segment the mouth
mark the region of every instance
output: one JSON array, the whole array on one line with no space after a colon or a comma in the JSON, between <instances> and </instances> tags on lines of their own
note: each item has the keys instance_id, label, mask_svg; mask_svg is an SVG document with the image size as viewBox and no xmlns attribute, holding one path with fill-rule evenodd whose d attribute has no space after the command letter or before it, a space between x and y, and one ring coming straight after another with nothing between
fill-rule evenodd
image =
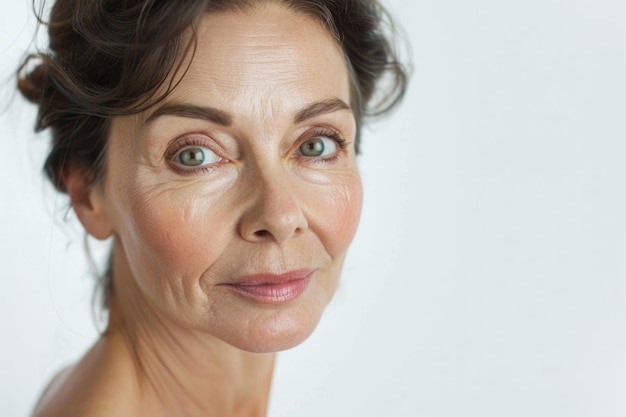
<instances>
[{"instance_id":1,"label":"mouth","mask_svg":"<svg viewBox=\"0 0 626 417\"><path fill-rule=\"evenodd\" d=\"M243 276L233 283L217 284L220 286L228 288L242 296L255 301L267 304L278 304L285 303L294 299L301 295L307 288L314 271L310 270L297 270L281 274L258 274Z\"/></svg>"}]
</instances>

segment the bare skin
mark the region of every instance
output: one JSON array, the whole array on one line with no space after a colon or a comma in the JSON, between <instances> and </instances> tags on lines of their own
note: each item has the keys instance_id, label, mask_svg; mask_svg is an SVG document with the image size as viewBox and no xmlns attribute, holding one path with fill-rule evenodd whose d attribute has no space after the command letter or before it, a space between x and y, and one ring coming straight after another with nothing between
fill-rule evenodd
<instances>
[{"instance_id":1,"label":"bare skin","mask_svg":"<svg viewBox=\"0 0 626 417\"><path fill-rule=\"evenodd\" d=\"M112 302L109 328L96 344L89 350L77 364L61 372L43 393L34 416L92 416L96 417L117 416L234 416L263 417L266 413L276 353L252 353L236 349L217 339L210 340L211 346L201 346L208 341L205 335L195 335L183 329L158 323L154 323L143 331L127 323L119 312L123 310L115 300Z\"/></svg>"},{"instance_id":2,"label":"bare skin","mask_svg":"<svg viewBox=\"0 0 626 417\"><path fill-rule=\"evenodd\" d=\"M354 153L355 121L350 106L350 85L345 60L335 40L318 21L272 3L246 11L205 15L198 31L198 50L185 78L160 109L113 120L104 182L89 188L83 173L70 172L65 179L74 209L86 230L97 238L114 237L114 288L107 331L80 361L57 377L43 395L35 413L36 417L157 416L265 416L276 352L299 344L312 332L336 288L345 255L356 230L361 206L361 184ZM302 288L242 291L241 283L262 277L306 276Z\"/></svg>"}]
</instances>

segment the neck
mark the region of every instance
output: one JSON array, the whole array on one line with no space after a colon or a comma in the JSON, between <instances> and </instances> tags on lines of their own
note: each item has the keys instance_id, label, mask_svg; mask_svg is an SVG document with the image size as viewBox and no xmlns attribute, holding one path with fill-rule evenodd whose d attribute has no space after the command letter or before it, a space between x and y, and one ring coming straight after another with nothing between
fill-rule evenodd
<instances>
[{"instance_id":1,"label":"neck","mask_svg":"<svg viewBox=\"0 0 626 417\"><path fill-rule=\"evenodd\" d=\"M115 281L115 291L110 300L109 325L102 340L111 346L119 360L130 365L132 385L136 391L136 402L135 407L147 415L180 416L212 415L260 417L266 414L275 358L275 353L261 354L242 351L207 333L183 327L159 314L150 307L150 303L141 299L139 292L128 288L127 279L123 285L119 279ZM114 278L125 272L123 266L114 264Z\"/></svg>"}]
</instances>

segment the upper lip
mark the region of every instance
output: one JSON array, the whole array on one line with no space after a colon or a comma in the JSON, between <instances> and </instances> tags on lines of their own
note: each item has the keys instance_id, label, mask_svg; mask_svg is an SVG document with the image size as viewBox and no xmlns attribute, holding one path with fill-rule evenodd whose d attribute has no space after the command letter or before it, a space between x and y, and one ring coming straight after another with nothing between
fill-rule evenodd
<instances>
[{"instance_id":1,"label":"upper lip","mask_svg":"<svg viewBox=\"0 0 626 417\"><path fill-rule=\"evenodd\" d=\"M258 273L241 276L234 281L221 284L222 285L247 286L272 285L282 284L308 278L314 271L310 269L297 269L299 270L294 270L283 273Z\"/></svg>"}]
</instances>

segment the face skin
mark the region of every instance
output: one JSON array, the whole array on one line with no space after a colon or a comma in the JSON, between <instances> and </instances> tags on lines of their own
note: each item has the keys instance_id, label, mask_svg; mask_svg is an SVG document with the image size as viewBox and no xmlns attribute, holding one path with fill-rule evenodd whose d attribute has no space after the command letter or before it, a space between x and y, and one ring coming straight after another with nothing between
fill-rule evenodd
<instances>
[{"instance_id":1,"label":"face skin","mask_svg":"<svg viewBox=\"0 0 626 417\"><path fill-rule=\"evenodd\" d=\"M361 185L354 154L355 121L350 108L350 80L341 50L326 29L313 18L270 4L247 12L230 12L206 15L198 29L198 48L188 71L180 84L164 102L138 115L113 120L104 183L94 191L94 205L102 207L102 215L88 227L96 235L105 235L108 227L115 236L115 296L124 307L127 320L149 320L156 317L159 321L206 334L249 352L272 352L292 347L310 335L335 291L346 252L355 232L361 208ZM269 303L244 296L230 285L252 275L271 276L293 272L311 275L305 290L292 300ZM190 166L203 158L201 166ZM306 156L306 144L313 150Z\"/></svg>"}]
</instances>

